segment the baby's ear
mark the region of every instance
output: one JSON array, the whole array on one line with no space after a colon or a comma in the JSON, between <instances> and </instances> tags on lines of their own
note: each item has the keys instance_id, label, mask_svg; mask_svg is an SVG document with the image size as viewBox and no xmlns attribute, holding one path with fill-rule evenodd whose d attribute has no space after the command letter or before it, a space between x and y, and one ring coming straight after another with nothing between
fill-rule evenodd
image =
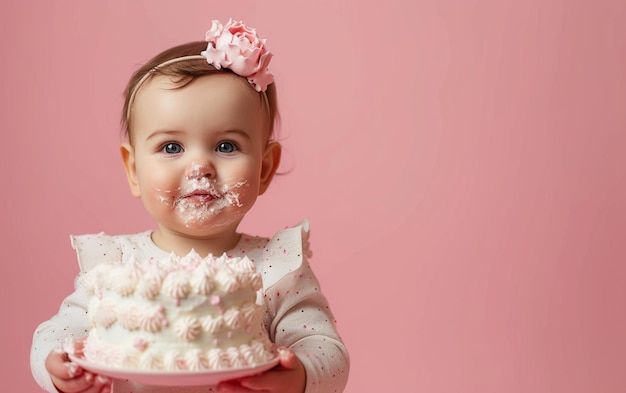
<instances>
[{"instance_id":1,"label":"baby's ear","mask_svg":"<svg viewBox=\"0 0 626 393\"><path fill-rule=\"evenodd\" d=\"M277 142L269 142L264 151L261 172L259 195L261 195L266 191L270 184L272 179L278 168L280 163L282 150L282 146Z\"/></svg>"},{"instance_id":2,"label":"baby's ear","mask_svg":"<svg viewBox=\"0 0 626 393\"><path fill-rule=\"evenodd\" d=\"M136 170L134 150L132 146L128 143L123 143L120 147L123 163L132 195L136 197L141 197Z\"/></svg>"}]
</instances>

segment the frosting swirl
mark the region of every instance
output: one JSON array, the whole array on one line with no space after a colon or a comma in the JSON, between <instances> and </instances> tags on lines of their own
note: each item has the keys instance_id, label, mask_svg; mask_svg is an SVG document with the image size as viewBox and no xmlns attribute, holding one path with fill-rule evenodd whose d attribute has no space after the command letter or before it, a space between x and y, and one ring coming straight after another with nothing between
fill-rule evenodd
<instances>
[{"instance_id":1,"label":"frosting swirl","mask_svg":"<svg viewBox=\"0 0 626 393\"><path fill-rule=\"evenodd\" d=\"M194 371L199 370L203 370L208 368L208 359L203 354L200 349L195 348L188 351L185 355L185 362L188 369Z\"/></svg>"},{"instance_id":2,"label":"frosting swirl","mask_svg":"<svg viewBox=\"0 0 626 393\"><path fill-rule=\"evenodd\" d=\"M139 281L136 290L139 295L149 300L153 299L160 293L161 287L163 281L164 273L155 266L148 269L144 275Z\"/></svg>"},{"instance_id":3,"label":"frosting swirl","mask_svg":"<svg viewBox=\"0 0 626 393\"><path fill-rule=\"evenodd\" d=\"M161 358L158 352L150 349L145 350L140 357L139 364L142 369L151 370L158 370L163 369L163 363Z\"/></svg>"},{"instance_id":4,"label":"frosting swirl","mask_svg":"<svg viewBox=\"0 0 626 393\"><path fill-rule=\"evenodd\" d=\"M117 321L116 303L110 298L105 298L98 305L93 318L94 322L101 325L106 328L110 327L114 323Z\"/></svg>"},{"instance_id":5,"label":"frosting swirl","mask_svg":"<svg viewBox=\"0 0 626 393\"><path fill-rule=\"evenodd\" d=\"M242 357L238 348L234 347L229 347L226 351L227 355L229 359L230 366L234 368L240 368L246 366L246 362L245 361Z\"/></svg>"},{"instance_id":6,"label":"frosting swirl","mask_svg":"<svg viewBox=\"0 0 626 393\"><path fill-rule=\"evenodd\" d=\"M178 320L175 325L174 330L177 335L184 340L189 341L193 340L200 334L201 330L201 326L197 319L189 316L187 316Z\"/></svg>"},{"instance_id":7,"label":"frosting swirl","mask_svg":"<svg viewBox=\"0 0 626 393\"><path fill-rule=\"evenodd\" d=\"M190 292L190 288L188 276L188 272L182 271L174 271L169 274L165 279L163 283L162 290L165 294L173 298L178 299L182 299L187 297Z\"/></svg>"},{"instance_id":8,"label":"frosting swirl","mask_svg":"<svg viewBox=\"0 0 626 393\"><path fill-rule=\"evenodd\" d=\"M229 367L229 363L228 356L224 351L219 348L213 348L208 351L207 356L208 361L210 369L217 370L223 369Z\"/></svg>"},{"instance_id":9,"label":"frosting swirl","mask_svg":"<svg viewBox=\"0 0 626 393\"><path fill-rule=\"evenodd\" d=\"M163 359L163 363L164 369L170 371L174 371L183 370L185 367L185 362L183 357L180 351L168 351L164 354Z\"/></svg>"},{"instance_id":10,"label":"frosting swirl","mask_svg":"<svg viewBox=\"0 0 626 393\"><path fill-rule=\"evenodd\" d=\"M207 317L202 318L201 323L203 330L211 334L214 334L218 332L223 326L224 322L222 317L220 316L213 317L209 316L205 316Z\"/></svg>"},{"instance_id":11,"label":"frosting swirl","mask_svg":"<svg viewBox=\"0 0 626 393\"><path fill-rule=\"evenodd\" d=\"M160 331L163 325L166 320L165 312L165 308L160 305L156 305L142 312L139 319L139 325L142 330L147 331L153 333Z\"/></svg>"},{"instance_id":12,"label":"frosting swirl","mask_svg":"<svg viewBox=\"0 0 626 393\"><path fill-rule=\"evenodd\" d=\"M221 267L215 277L215 280L224 291L228 293L231 293L239 289L239 283L234 272L226 265Z\"/></svg>"},{"instance_id":13,"label":"frosting swirl","mask_svg":"<svg viewBox=\"0 0 626 393\"><path fill-rule=\"evenodd\" d=\"M138 307L134 304L129 304L119 308L118 316L118 320L121 326L130 331L139 329L140 325L139 320L140 311Z\"/></svg>"},{"instance_id":14,"label":"frosting swirl","mask_svg":"<svg viewBox=\"0 0 626 393\"><path fill-rule=\"evenodd\" d=\"M247 325L248 324L252 324L260 311L260 309L256 304L250 303L246 304L244 304L241 308L241 313Z\"/></svg>"},{"instance_id":15,"label":"frosting swirl","mask_svg":"<svg viewBox=\"0 0 626 393\"><path fill-rule=\"evenodd\" d=\"M234 330L239 328L243 325L245 321L244 322L243 316L237 308L233 307L229 309L224 313L224 321L227 326Z\"/></svg>"},{"instance_id":16,"label":"frosting swirl","mask_svg":"<svg viewBox=\"0 0 626 393\"><path fill-rule=\"evenodd\" d=\"M190 280L190 284L194 292L203 295L210 295L215 288L215 286L212 278L215 274L215 268L211 266L207 263L203 262L195 269Z\"/></svg>"}]
</instances>

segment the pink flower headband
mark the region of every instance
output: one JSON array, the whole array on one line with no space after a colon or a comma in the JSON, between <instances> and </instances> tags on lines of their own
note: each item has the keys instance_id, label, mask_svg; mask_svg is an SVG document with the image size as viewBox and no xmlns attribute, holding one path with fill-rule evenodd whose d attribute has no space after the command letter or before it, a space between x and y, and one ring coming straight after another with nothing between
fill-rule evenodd
<instances>
[{"instance_id":1,"label":"pink flower headband","mask_svg":"<svg viewBox=\"0 0 626 393\"><path fill-rule=\"evenodd\" d=\"M200 54L207 59L209 64L213 65L216 69L227 68L239 75L246 78L258 92L264 92L269 84L273 83L274 79L268 68L272 55L265 46L266 40L258 37L256 30L245 25L241 21L237 22L230 19L224 26L218 21L213 19L211 29L206 33L207 49Z\"/></svg>"},{"instance_id":2,"label":"pink flower headband","mask_svg":"<svg viewBox=\"0 0 626 393\"><path fill-rule=\"evenodd\" d=\"M218 70L225 68L229 69L238 75L246 78L257 92L265 92L269 84L273 83L274 79L268 68L272 55L265 46L266 40L258 37L255 29L247 26L240 21L236 22L231 19L224 25L213 19L211 29L206 32L207 49L198 55L184 56L168 60L154 67L151 71L146 73L137 83L130 96L127 114L129 119L132 104L139 88L150 76L154 70L181 61L200 59L204 59Z\"/></svg>"}]
</instances>

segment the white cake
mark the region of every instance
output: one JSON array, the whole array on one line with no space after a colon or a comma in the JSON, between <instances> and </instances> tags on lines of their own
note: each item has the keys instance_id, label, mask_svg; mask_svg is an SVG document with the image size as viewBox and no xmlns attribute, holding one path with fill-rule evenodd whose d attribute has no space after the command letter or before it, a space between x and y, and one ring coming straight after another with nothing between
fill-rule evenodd
<instances>
[{"instance_id":1,"label":"white cake","mask_svg":"<svg viewBox=\"0 0 626 393\"><path fill-rule=\"evenodd\" d=\"M269 340L263 322L263 310L256 302L257 292L262 286L261 278L248 258L230 258L226 256L202 258L194 251L181 258L172 254L163 260L142 261L132 258L124 263L101 263L80 278L92 297L87 311L91 325L83 350L85 360L98 364L127 369L176 371L181 370L219 370L253 366L265 363L273 357L272 344Z\"/></svg>"}]
</instances>

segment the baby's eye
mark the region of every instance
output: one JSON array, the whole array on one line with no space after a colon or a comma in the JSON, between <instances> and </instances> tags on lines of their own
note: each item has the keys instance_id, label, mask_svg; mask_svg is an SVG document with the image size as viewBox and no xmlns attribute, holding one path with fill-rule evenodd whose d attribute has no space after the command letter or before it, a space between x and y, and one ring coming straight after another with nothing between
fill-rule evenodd
<instances>
[{"instance_id":1,"label":"baby's eye","mask_svg":"<svg viewBox=\"0 0 626 393\"><path fill-rule=\"evenodd\" d=\"M238 148L237 145L232 142L223 142L219 143L216 149L217 152L222 153L232 153L239 149Z\"/></svg>"},{"instance_id":2,"label":"baby's eye","mask_svg":"<svg viewBox=\"0 0 626 393\"><path fill-rule=\"evenodd\" d=\"M178 143L172 143L174 142L170 143L167 143L167 144L163 146L162 151L163 152L167 154L178 154L182 152L183 150L182 146Z\"/></svg>"}]
</instances>

